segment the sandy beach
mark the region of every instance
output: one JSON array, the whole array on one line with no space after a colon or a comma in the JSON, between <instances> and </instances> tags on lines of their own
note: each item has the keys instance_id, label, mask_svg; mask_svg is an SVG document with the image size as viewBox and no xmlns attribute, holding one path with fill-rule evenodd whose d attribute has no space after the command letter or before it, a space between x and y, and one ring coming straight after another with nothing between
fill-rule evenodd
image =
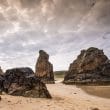
<instances>
[{"instance_id":1,"label":"sandy beach","mask_svg":"<svg viewBox=\"0 0 110 110\"><path fill-rule=\"evenodd\" d=\"M20 97L5 95L1 95L2 99L0 102L0 110L110 110L110 99L104 98L103 98L96 96L90 95L85 92L81 89L80 88L73 85L65 85L59 82L55 83L57 84L48 84L47 87L51 94L53 98L51 99L30 98Z\"/></svg>"}]
</instances>

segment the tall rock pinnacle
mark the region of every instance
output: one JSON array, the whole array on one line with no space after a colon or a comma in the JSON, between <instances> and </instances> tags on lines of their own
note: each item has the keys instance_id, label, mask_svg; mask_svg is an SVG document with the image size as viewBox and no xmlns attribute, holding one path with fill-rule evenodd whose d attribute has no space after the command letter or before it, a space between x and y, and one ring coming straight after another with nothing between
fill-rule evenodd
<instances>
[{"instance_id":1,"label":"tall rock pinnacle","mask_svg":"<svg viewBox=\"0 0 110 110\"><path fill-rule=\"evenodd\" d=\"M36 76L40 78L44 83L54 83L54 77L53 70L53 66L49 61L49 56L45 51L41 50L39 51L39 55L35 68L35 72Z\"/></svg>"}]
</instances>

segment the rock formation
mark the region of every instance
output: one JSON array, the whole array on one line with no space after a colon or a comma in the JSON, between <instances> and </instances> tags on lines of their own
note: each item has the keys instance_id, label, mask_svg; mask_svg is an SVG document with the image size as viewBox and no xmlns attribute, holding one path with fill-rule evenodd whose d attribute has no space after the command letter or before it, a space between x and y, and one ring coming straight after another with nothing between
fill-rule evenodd
<instances>
[{"instance_id":1,"label":"rock formation","mask_svg":"<svg viewBox=\"0 0 110 110\"><path fill-rule=\"evenodd\" d=\"M64 81L64 83L69 84L74 83L79 84L77 83L82 84L87 84L92 83L99 84L103 84L107 83L106 84L110 83L110 62L108 58L104 55L103 50L100 50L96 48L92 47L86 50L82 50L81 53L73 63L71 64L70 65L69 69L65 76Z\"/></svg>"},{"instance_id":2,"label":"rock formation","mask_svg":"<svg viewBox=\"0 0 110 110\"><path fill-rule=\"evenodd\" d=\"M4 74L3 73L3 71L1 67L0 68L0 75Z\"/></svg>"},{"instance_id":3,"label":"rock formation","mask_svg":"<svg viewBox=\"0 0 110 110\"><path fill-rule=\"evenodd\" d=\"M53 66L49 61L49 56L45 51L41 50L39 52L39 57L36 64L35 71L36 76L40 78L44 83L54 83L54 79Z\"/></svg>"},{"instance_id":4,"label":"rock formation","mask_svg":"<svg viewBox=\"0 0 110 110\"><path fill-rule=\"evenodd\" d=\"M0 76L0 90L1 92L5 92L10 95L19 96L29 97L38 98L51 98L51 96L48 91L44 83L39 80L35 75L33 71L29 68L13 68L15 69L10 69L5 72L4 75Z\"/></svg>"}]
</instances>

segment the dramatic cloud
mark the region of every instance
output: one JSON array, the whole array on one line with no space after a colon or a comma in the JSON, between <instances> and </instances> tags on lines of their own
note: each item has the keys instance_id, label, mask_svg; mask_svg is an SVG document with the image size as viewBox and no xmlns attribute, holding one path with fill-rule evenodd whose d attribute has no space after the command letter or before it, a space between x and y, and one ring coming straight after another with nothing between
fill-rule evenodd
<instances>
[{"instance_id":1,"label":"dramatic cloud","mask_svg":"<svg viewBox=\"0 0 110 110\"><path fill-rule=\"evenodd\" d=\"M49 53L51 62L54 64L54 70L61 70L68 69L69 64L74 60L79 53L81 49L87 48L91 46L94 46L99 48L104 49L105 54L107 54L109 58L110 56L110 4L110 0L55 0L0 0L0 56L0 65L5 69L12 67L27 66L31 66L34 70L34 66L38 56L38 50L43 49Z\"/></svg>"}]
</instances>

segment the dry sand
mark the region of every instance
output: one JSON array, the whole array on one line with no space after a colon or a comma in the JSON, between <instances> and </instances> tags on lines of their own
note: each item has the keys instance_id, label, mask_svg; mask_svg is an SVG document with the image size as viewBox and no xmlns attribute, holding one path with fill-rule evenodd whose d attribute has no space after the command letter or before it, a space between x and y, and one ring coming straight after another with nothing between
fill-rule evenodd
<instances>
[{"instance_id":1,"label":"dry sand","mask_svg":"<svg viewBox=\"0 0 110 110\"><path fill-rule=\"evenodd\" d=\"M47 85L48 89L50 92L53 98L54 99L42 99L36 98L38 99L32 98L17 97L13 96L5 95L1 95L2 99L2 101L0 101L0 110L99 110L110 110L110 99L98 97L96 96L89 95L81 89L73 85L65 85L58 82L58 83L50 85L50 84ZM92 109L94 108L99 108L97 109Z\"/></svg>"}]
</instances>

